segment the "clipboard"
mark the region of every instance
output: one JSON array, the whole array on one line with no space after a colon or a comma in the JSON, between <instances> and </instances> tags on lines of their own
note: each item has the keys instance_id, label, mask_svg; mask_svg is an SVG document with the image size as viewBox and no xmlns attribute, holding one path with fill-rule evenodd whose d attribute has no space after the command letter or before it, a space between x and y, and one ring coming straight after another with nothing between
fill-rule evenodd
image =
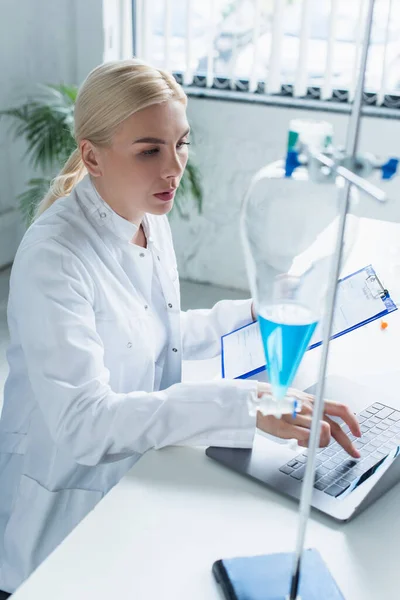
<instances>
[{"instance_id":1,"label":"clipboard","mask_svg":"<svg viewBox=\"0 0 400 600\"><path fill-rule=\"evenodd\" d=\"M396 305L390 296L389 292L382 284L372 265L368 265L339 280L333 327L331 341L384 316L398 309ZM221 337L221 368L222 378L239 379L246 379L266 370L265 357L259 326L257 321L235 330ZM318 324L307 351L322 345L322 323Z\"/></svg>"}]
</instances>

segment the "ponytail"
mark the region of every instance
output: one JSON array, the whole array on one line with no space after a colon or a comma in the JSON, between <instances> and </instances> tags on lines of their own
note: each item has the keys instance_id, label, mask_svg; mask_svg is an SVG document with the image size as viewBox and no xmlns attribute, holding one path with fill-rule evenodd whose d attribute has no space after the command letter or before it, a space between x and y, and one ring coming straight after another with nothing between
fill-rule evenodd
<instances>
[{"instance_id":1,"label":"ponytail","mask_svg":"<svg viewBox=\"0 0 400 600\"><path fill-rule=\"evenodd\" d=\"M69 195L73 188L84 176L87 172L86 168L83 163L79 149L77 148L72 153L61 171L52 182L49 190L38 206L35 214L35 218L38 217L58 199Z\"/></svg>"}]
</instances>

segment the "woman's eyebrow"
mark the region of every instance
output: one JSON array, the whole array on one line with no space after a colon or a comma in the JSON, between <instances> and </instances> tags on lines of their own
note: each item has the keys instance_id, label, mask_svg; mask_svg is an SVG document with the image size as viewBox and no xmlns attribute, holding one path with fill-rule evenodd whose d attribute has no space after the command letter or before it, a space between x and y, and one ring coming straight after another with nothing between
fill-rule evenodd
<instances>
[{"instance_id":1,"label":"woman's eyebrow","mask_svg":"<svg viewBox=\"0 0 400 600\"><path fill-rule=\"evenodd\" d=\"M145 137L136 140L133 142L134 144L139 143L147 143L160 144L164 144L167 143L163 140L158 138L149 137Z\"/></svg>"},{"instance_id":2,"label":"woman's eyebrow","mask_svg":"<svg viewBox=\"0 0 400 600\"><path fill-rule=\"evenodd\" d=\"M139 143L143 143L162 144L166 144L165 140L159 139L161 138L149 137L145 137L136 140L133 142L134 144ZM180 139L184 137L190 133L190 128L189 128L180 136L179 140Z\"/></svg>"}]
</instances>

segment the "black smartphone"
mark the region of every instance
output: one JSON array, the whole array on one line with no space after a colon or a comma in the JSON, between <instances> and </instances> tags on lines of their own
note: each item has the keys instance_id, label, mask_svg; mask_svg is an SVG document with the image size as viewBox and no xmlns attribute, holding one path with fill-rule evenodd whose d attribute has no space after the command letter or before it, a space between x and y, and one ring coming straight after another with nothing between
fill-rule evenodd
<instances>
[{"instance_id":1,"label":"black smartphone","mask_svg":"<svg viewBox=\"0 0 400 600\"><path fill-rule=\"evenodd\" d=\"M223 560L219 560L213 563L212 571L216 581L220 588L226 600L239 600L234 590L223 563Z\"/></svg>"}]
</instances>

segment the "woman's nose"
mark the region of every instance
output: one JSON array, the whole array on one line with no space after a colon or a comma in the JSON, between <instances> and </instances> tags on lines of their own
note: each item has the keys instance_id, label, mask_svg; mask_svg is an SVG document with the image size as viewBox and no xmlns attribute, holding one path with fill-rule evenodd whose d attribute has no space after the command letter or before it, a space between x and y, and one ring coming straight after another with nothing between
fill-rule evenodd
<instances>
[{"instance_id":1,"label":"woman's nose","mask_svg":"<svg viewBox=\"0 0 400 600\"><path fill-rule=\"evenodd\" d=\"M178 177L182 174L184 167L181 160L176 151L173 151L169 156L164 167L163 171L163 175L165 178Z\"/></svg>"}]
</instances>

